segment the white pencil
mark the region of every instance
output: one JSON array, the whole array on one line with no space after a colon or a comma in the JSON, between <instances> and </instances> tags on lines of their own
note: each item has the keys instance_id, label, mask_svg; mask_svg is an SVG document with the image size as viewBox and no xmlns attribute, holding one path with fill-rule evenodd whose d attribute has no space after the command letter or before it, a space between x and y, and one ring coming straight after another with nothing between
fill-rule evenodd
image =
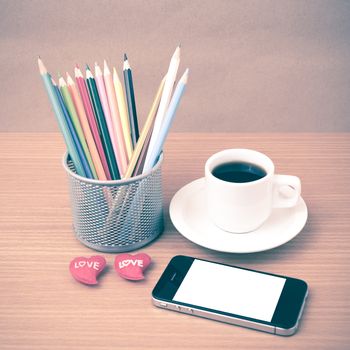
<instances>
[{"instance_id":1,"label":"white pencil","mask_svg":"<svg viewBox=\"0 0 350 350\"><path fill-rule=\"evenodd\" d=\"M124 176L127 168L128 162L127 154L122 127L119 113L117 100L112 77L108 66L106 60L104 60L104 72L103 74L106 92L108 98L108 102L109 106L111 119L115 133L117 146L118 149L120 162L118 164L120 172Z\"/></svg>"},{"instance_id":2,"label":"white pencil","mask_svg":"<svg viewBox=\"0 0 350 350\"><path fill-rule=\"evenodd\" d=\"M164 117L163 123L158 137L157 138L152 153L148 149L149 161L145 161L143 172L144 173L152 169L161 153L167 136L169 132L177 110L183 94L185 90L188 79L189 69L186 70L183 75L180 79L177 85L174 93L168 108Z\"/></svg>"},{"instance_id":3,"label":"white pencil","mask_svg":"<svg viewBox=\"0 0 350 350\"><path fill-rule=\"evenodd\" d=\"M145 164L149 163L151 155L154 151L155 144L160 132L164 117L169 105L176 76L180 62L180 46L178 46L175 51L171 59L166 77L166 79L161 99L157 113L148 149L145 161Z\"/></svg>"}]
</instances>

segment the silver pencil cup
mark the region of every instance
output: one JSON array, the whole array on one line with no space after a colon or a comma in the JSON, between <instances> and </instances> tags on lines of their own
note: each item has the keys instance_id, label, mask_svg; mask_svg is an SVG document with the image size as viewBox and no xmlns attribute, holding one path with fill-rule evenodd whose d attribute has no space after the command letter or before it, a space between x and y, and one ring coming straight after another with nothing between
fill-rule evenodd
<instances>
[{"instance_id":1,"label":"silver pencil cup","mask_svg":"<svg viewBox=\"0 0 350 350\"><path fill-rule=\"evenodd\" d=\"M66 153L63 158L63 165L68 175L73 221L73 226L77 239L85 245L93 249L104 252L124 252L139 249L153 240L162 232L164 227L163 214L162 182L161 167L163 159L162 154L151 172L123 180L104 181L89 179L77 175L74 165Z\"/></svg>"}]
</instances>

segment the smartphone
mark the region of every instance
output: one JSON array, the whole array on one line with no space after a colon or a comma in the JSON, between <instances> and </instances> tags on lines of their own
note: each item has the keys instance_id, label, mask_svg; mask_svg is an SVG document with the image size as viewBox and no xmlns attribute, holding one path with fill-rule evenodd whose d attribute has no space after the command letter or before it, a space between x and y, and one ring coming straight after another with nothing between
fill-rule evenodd
<instances>
[{"instance_id":1,"label":"smartphone","mask_svg":"<svg viewBox=\"0 0 350 350\"><path fill-rule=\"evenodd\" d=\"M169 263L156 285L152 293L153 303L158 307L250 328L274 334L286 336L295 334L303 310L308 293L308 286L303 280L252 270L185 256L175 256Z\"/></svg>"}]
</instances>

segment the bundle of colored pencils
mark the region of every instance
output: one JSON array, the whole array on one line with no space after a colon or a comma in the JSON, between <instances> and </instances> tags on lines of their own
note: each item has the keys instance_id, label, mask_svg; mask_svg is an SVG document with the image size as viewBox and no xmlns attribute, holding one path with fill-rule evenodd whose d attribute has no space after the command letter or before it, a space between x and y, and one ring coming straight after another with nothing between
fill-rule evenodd
<instances>
[{"instance_id":1,"label":"bundle of colored pencils","mask_svg":"<svg viewBox=\"0 0 350 350\"><path fill-rule=\"evenodd\" d=\"M68 152L73 162L78 175L92 179L105 180L117 180L143 174L151 170L156 163L162 151L167 136L186 86L188 77L188 68L177 83L174 93L173 89L180 61L180 47L177 47L171 59L167 73L160 84L145 123L140 134L139 129L131 69L126 55L124 55L123 73L125 93L115 67L112 74L105 60L103 72L99 65L95 63L95 76L87 65L85 79L78 65L75 69L75 82L67 72L66 80L60 75L57 85L46 69L40 56L38 60L39 70L60 128L64 138Z\"/></svg>"}]
</instances>

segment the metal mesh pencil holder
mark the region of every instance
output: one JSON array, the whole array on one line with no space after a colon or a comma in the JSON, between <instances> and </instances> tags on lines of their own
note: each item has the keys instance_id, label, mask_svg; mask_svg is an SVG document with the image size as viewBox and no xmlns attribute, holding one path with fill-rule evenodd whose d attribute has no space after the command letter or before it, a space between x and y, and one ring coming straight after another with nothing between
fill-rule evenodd
<instances>
[{"instance_id":1,"label":"metal mesh pencil holder","mask_svg":"<svg viewBox=\"0 0 350 350\"><path fill-rule=\"evenodd\" d=\"M163 230L164 225L163 218L161 165L163 160L162 154L151 172L123 180L104 181L89 179L77 175L74 165L67 153L63 158L63 165L68 175L73 221L73 226L77 239L90 248L104 252L124 252L137 249L147 244L156 238Z\"/></svg>"}]
</instances>

